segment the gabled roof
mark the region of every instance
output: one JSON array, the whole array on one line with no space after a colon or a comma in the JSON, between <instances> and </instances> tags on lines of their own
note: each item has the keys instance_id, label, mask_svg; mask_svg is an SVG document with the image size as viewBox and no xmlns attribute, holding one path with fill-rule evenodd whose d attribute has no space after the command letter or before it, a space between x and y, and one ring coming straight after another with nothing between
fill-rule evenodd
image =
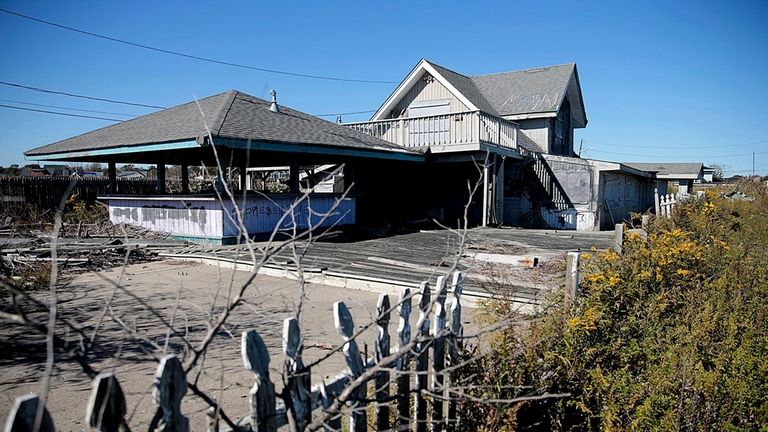
<instances>
[{"instance_id":1,"label":"gabled roof","mask_svg":"<svg viewBox=\"0 0 768 432\"><path fill-rule=\"evenodd\" d=\"M209 127L214 139L221 138L259 142L338 147L404 153L412 153L404 148L388 142L283 106L278 113L269 111L271 102L232 90L199 100L156 112L27 151L24 155L38 157L44 155L146 145L151 144L195 141L206 134L205 123Z\"/></svg>"},{"instance_id":2,"label":"gabled roof","mask_svg":"<svg viewBox=\"0 0 768 432\"><path fill-rule=\"evenodd\" d=\"M657 178L664 179L697 179L702 172L704 165L701 163L645 163L625 162L623 164L639 170L656 173Z\"/></svg>"},{"instance_id":3,"label":"gabled roof","mask_svg":"<svg viewBox=\"0 0 768 432\"><path fill-rule=\"evenodd\" d=\"M406 91L424 71L439 74L435 78L447 84L450 91L455 91L468 100L471 109L477 109L494 115L521 119L531 117L556 114L567 95L573 114L574 126L585 127L587 122L576 65L574 63L478 76L466 76L423 59L417 65L372 118L381 120L388 111L389 106L396 103L399 95Z\"/></svg>"}]
</instances>

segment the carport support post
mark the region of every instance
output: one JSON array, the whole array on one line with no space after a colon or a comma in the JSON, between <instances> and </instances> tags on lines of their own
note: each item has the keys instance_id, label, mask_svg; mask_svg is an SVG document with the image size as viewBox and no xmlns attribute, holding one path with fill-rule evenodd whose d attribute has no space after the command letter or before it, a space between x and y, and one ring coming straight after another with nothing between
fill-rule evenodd
<instances>
[{"instance_id":1,"label":"carport support post","mask_svg":"<svg viewBox=\"0 0 768 432\"><path fill-rule=\"evenodd\" d=\"M299 174L300 170L299 165L295 164L291 164L289 168L289 193L299 193Z\"/></svg>"},{"instance_id":2,"label":"carport support post","mask_svg":"<svg viewBox=\"0 0 768 432\"><path fill-rule=\"evenodd\" d=\"M240 191L244 191L248 190L248 186L247 176L248 178L247 171L247 167L245 163L245 161L238 166L240 175L239 178L240 182Z\"/></svg>"},{"instance_id":3,"label":"carport support post","mask_svg":"<svg viewBox=\"0 0 768 432\"><path fill-rule=\"evenodd\" d=\"M483 166L483 182L482 221L482 226L486 227L488 223L489 217L489 166L487 158Z\"/></svg>"},{"instance_id":4,"label":"carport support post","mask_svg":"<svg viewBox=\"0 0 768 432\"><path fill-rule=\"evenodd\" d=\"M117 190L116 169L116 162L108 162L108 172L110 193L114 194L118 192Z\"/></svg>"},{"instance_id":5,"label":"carport support post","mask_svg":"<svg viewBox=\"0 0 768 432\"><path fill-rule=\"evenodd\" d=\"M182 164L181 167L181 185L182 193L184 194L188 194L189 192L189 168L187 164Z\"/></svg>"},{"instance_id":6,"label":"carport support post","mask_svg":"<svg viewBox=\"0 0 768 432\"><path fill-rule=\"evenodd\" d=\"M166 165L160 162L157 166L157 191L161 194L166 193L166 188L165 184L166 176Z\"/></svg>"}]
</instances>

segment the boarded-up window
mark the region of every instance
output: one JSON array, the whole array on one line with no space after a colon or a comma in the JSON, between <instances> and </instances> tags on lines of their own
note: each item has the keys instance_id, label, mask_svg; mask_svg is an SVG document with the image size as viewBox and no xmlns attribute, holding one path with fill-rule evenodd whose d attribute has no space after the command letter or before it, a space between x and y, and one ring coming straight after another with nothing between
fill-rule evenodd
<instances>
[{"instance_id":1,"label":"boarded-up window","mask_svg":"<svg viewBox=\"0 0 768 432\"><path fill-rule=\"evenodd\" d=\"M415 101L408 107L408 117L415 120L409 121L409 136L411 145L422 146L446 143L449 141L450 129L450 124L448 115L450 112L450 99L436 99L438 100L419 101Z\"/></svg>"}]
</instances>

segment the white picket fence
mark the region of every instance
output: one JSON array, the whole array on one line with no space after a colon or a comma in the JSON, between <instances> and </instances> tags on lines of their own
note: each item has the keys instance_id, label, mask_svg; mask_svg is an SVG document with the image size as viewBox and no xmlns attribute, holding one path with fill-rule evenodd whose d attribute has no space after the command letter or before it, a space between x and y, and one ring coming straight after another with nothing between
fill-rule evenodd
<instances>
[{"instance_id":1,"label":"white picket fence","mask_svg":"<svg viewBox=\"0 0 768 432\"><path fill-rule=\"evenodd\" d=\"M671 217L673 210L679 199L678 197L672 194L665 194L659 195L658 189L654 189L655 208L655 212L658 217Z\"/></svg>"},{"instance_id":2,"label":"white picket fence","mask_svg":"<svg viewBox=\"0 0 768 432\"><path fill-rule=\"evenodd\" d=\"M302 361L301 332L296 318L285 318L283 326L284 373L288 380L279 402L269 372L270 357L261 336L254 330L242 332L241 351L244 365L254 376L254 384L249 394L248 413L237 422L237 431L274 431L287 424L291 431L304 431L313 420L313 410L322 410L314 415L315 420L327 411L354 380L368 378L375 383L373 400L376 431L392 430L424 432L428 430L446 430L458 422L456 401L449 396L447 390L454 375L443 371L458 364L463 335L461 298L464 276L462 272L454 272L448 284L445 277L439 277L433 287L424 281L417 292L404 287L394 308L388 294L380 294L377 305L375 356L364 361L356 340L356 328L345 302L336 302L332 310L335 327L341 336L347 367L332 383L321 382L313 388L310 381L310 370ZM163 357L157 368L152 394L158 410L148 426L150 431L189 432L189 419L180 411L188 386L180 358L173 354ZM126 421L126 400L117 377L111 373L102 373L94 378L85 414L85 422L96 431L130 431ZM344 398L347 406L346 415L335 414L321 425L325 431L341 431L342 417L347 417L350 432L368 431L368 386L364 384ZM17 398L7 420L5 431L33 431L40 400L35 394ZM55 431L53 416L42 406L39 432ZM397 343L394 350L390 349L389 324L392 311L398 314ZM412 336L410 320L412 299L419 297L419 327ZM208 431L220 431L216 410L209 409ZM370 377L362 377L372 368L378 369ZM390 415L396 412L396 420L393 426ZM390 389L394 384L395 394L390 397Z\"/></svg>"}]
</instances>

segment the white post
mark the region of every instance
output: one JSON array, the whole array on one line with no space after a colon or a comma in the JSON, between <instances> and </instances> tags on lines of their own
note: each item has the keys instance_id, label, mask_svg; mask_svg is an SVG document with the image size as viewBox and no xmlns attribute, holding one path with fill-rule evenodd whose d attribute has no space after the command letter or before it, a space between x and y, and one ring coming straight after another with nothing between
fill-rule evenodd
<instances>
[{"instance_id":1,"label":"white post","mask_svg":"<svg viewBox=\"0 0 768 432\"><path fill-rule=\"evenodd\" d=\"M487 159L486 160L483 167L483 186L482 219L482 226L485 227L487 226L489 214L489 205L488 200L489 190L489 167Z\"/></svg>"},{"instance_id":2,"label":"white post","mask_svg":"<svg viewBox=\"0 0 768 432\"><path fill-rule=\"evenodd\" d=\"M405 122L403 118L400 118L399 122L400 136L400 140L399 144L405 147L409 147L406 142Z\"/></svg>"}]
</instances>

